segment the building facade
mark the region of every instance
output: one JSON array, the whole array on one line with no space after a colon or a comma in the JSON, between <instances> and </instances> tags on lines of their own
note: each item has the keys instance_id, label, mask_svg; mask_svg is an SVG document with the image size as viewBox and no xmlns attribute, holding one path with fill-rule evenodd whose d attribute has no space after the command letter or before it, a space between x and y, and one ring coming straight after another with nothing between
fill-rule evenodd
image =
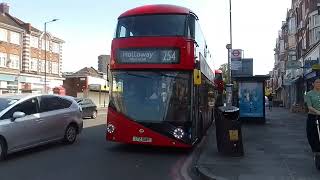
<instances>
[{"instance_id":1,"label":"building facade","mask_svg":"<svg viewBox=\"0 0 320 180\"><path fill-rule=\"evenodd\" d=\"M291 8L287 13L286 21L284 21L278 37L276 41L275 54L275 62L273 70L270 74L272 78L267 83L271 85L272 91L276 96L277 100L282 101L284 106L290 108L298 106L304 108L304 94L312 88L312 83L315 78L319 77L319 73L311 67L316 64L319 64L320 48L319 42L320 36L320 0L292 0Z\"/></svg>"},{"instance_id":2,"label":"building facade","mask_svg":"<svg viewBox=\"0 0 320 180\"><path fill-rule=\"evenodd\" d=\"M5 3L1 3L0 6L0 94L11 93L41 93L45 92L45 84L44 77L46 72L47 79L46 88L48 93L52 92L53 88L63 85L62 70L62 45L64 41L48 33L44 34L45 33L33 27L32 27L30 23L26 23L18 18L11 15L9 11L9 6ZM46 54L46 59L45 56L45 49L47 49ZM47 42L45 42L45 37L46 35Z\"/></svg>"},{"instance_id":3,"label":"building facade","mask_svg":"<svg viewBox=\"0 0 320 180\"><path fill-rule=\"evenodd\" d=\"M104 77L102 72L99 72L95 69L91 67L86 67L72 74L66 75L65 78L63 86L65 87L66 91L66 95L76 97L82 97L91 99L99 107L106 107L109 101L108 97L109 87L107 79L105 78Z\"/></svg>"}]
</instances>

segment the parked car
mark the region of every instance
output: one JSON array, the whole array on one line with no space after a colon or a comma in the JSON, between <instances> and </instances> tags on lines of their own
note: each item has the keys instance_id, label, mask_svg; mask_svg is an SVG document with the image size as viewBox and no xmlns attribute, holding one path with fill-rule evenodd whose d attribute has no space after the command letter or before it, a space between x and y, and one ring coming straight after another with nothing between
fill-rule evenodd
<instances>
[{"instance_id":1,"label":"parked car","mask_svg":"<svg viewBox=\"0 0 320 180\"><path fill-rule=\"evenodd\" d=\"M83 121L81 117L80 107L73 98L54 95L12 95L8 96L0 96L0 157L1 159L5 158L7 154L44 144L55 141L63 140L67 144L73 144L76 140L78 134L82 131L83 125Z\"/></svg>"},{"instance_id":2,"label":"parked car","mask_svg":"<svg viewBox=\"0 0 320 180\"><path fill-rule=\"evenodd\" d=\"M90 99L86 98L75 98L76 101L82 109L82 118L84 118L91 117L89 118L95 119L97 116L97 107L94 102Z\"/></svg>"}]
</instances>

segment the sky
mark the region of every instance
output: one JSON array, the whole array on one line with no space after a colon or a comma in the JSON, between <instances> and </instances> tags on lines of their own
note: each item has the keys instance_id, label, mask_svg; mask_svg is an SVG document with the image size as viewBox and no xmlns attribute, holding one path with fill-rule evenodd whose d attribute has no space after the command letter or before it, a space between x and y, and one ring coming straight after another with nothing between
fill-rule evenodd
<instances>
[{"instance_id":1,"label":"sky","mask_svg":"<svg viewBox=\"0 0 320 180\"><path fill-rule=\"evenodd\" d=\"M148 4L170 4L183 6L189 8L198 15L201 27L214 61L208 64L217 69L222 64L227 62L227 53L226 46L229 42L229 0L93 0L89 1L79 0L53 0L49 1L37 0L4 0L10 7L10 14L32 24L35 27L41 30L44 30L44 22L57 18L60 20L47 25L47 30L55 36L64 40L63 49L63 71L76 71L84 67L97 67L98 56L102 54L110 54L111 43L116 25L118 16L125 11L140 6ZM233 49L243 49L245 58L254 58L254 74L266 74L273 69L274 62L274 51L275 43L283 20L285 20L287 9L291 7L291 0L232 0L232 23Z\"/></svg>"}]
</instances>

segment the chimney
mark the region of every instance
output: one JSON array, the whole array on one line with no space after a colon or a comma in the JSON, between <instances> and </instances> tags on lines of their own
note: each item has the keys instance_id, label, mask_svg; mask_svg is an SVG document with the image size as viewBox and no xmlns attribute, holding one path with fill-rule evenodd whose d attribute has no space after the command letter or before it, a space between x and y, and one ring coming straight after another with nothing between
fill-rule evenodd
<instances>
[{"instance_id":1,"label":"chimney","mask_svg":"<svg viewBox=\"0 0 320 180\"><path fill-rule=\"evenodd\" d=\"M29 23L24 23L23 26L28 33L32 32L31 31L31 24Z\"/></svg>"},{"instance_id":2,"label":"chimney","mask_svg":"<svg viewBox=\"0 0 320 180\"><path fill-rule=\"evenodd\" d=\"M4 14L5 13L9 14L9 7L7 3L0 3L0 13Z\"/></svg>"}]
</instances>

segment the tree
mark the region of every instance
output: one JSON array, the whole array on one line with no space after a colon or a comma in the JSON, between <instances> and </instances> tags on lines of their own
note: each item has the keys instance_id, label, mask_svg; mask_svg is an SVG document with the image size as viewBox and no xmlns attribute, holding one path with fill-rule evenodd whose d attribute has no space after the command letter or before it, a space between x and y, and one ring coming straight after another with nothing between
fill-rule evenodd
<instances>
[{"instance_id":1,"label":"tree","mask_svg":"<svg viewBox=\"0 0 320 180\"><path fill-rule=\"evenodd\" d=\"M227 84L229 82L228 73L228 63L225 63L221 65L219 69L220 70L222 71L222 75L224 83L225 84Z\"/></svg>"}]
</instances>

